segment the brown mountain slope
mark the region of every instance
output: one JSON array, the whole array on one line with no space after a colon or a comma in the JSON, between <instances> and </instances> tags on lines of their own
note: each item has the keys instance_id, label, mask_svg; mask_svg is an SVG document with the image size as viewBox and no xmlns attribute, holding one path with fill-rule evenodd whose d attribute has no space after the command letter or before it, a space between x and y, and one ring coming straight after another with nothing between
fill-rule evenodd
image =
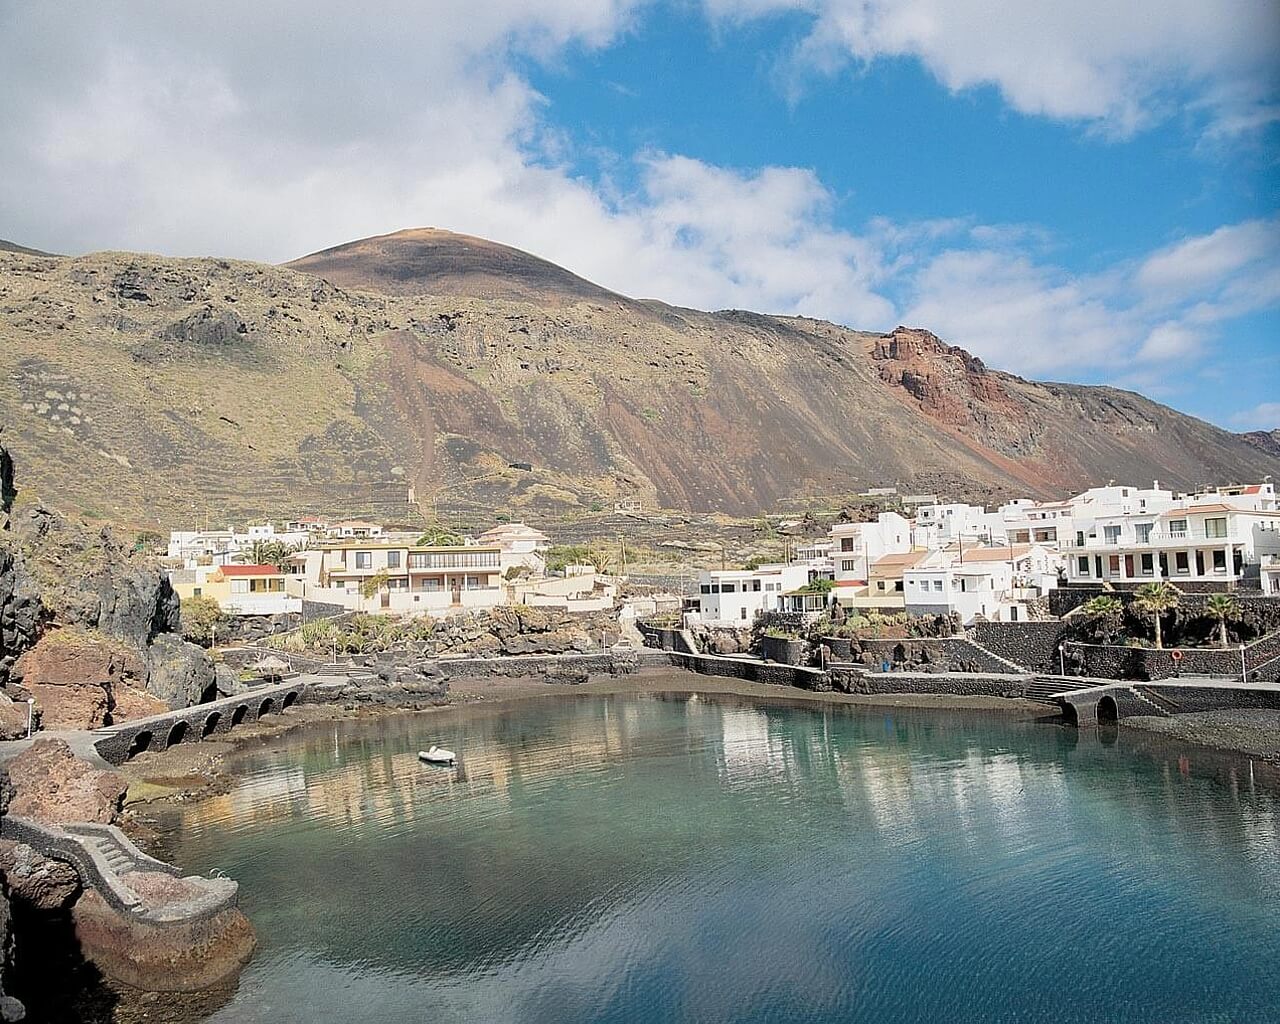
<instances>
[{"instance_id":1,"label":"brown mountain slope","mask_svg":"<svg viewBox=\"0 0 1280 1024\"><path fill-rule=\"evenodd\" d=\"M107 516L159 522L308 511L404 517L409 491L441 508L505 507L519 515L587 508L629 495L669 507L756 514L791 496L843 494L886 483L963 495L996 491L1049 496L1112 478L1190 486L1210 480L1246 480L1280 472L1280 461L1233 435L1124 391L1028 381L994 371L922 330L868 334L817 321L734 312L704 313L612 297L574 298L579 279L514 251L451 236L468 259L442 261L435 231L417 255L402 233L398 268L386 280L379 256L366 266L349 246L342 279L375 282L383 291L348 289L292 269L215 259L182 260L115 252L59 259L0 253L0 420L30 488ZM516 291L538 302L441 293L443 287L482 291L523 260Z\"/></svg>"},{"instance_id":2,"label":"brown mountain slope","mask_svg":"<svg viewBox=\"0 0 1280 1024\"><path fill-rule=\"evenodd\" d=\"M343 288L372 291L390 295L444 295L561 306L579 301L627 302L620 296L583 279L554 264L523 251L480 238L434 228L416 228L346 243L290 261L286 267L320 276Z\"/></svg>"}]
</instances>

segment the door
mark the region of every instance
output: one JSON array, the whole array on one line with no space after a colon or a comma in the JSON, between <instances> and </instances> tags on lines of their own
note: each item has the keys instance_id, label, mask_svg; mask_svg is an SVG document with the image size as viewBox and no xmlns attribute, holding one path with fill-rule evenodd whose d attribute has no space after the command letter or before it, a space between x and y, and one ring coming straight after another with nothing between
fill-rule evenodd
<instances>
[{"instance_id":1,"label":"door","mask_svg":"<svg viewBox=\"0 0 1280 1024\"><path fill-rule=\"evenodd\" d=\"M1125 564L1125 576L1132 579L1135 575L1135 567L1134 556L1131 554L1126 555L1124 560Z\"/></svg>"},{"instance_id":2,"label":"door","mask_svg":"<svg viewBox=\"0 0 1280 1024\"><path fill-rule=\"evenodd\" d=\"M1197 576L1203 576L1205 569L1204 556L1203 551L1197 550L1195 558L1196 566L1196 572Z\"/></svg>"}]
</instances>

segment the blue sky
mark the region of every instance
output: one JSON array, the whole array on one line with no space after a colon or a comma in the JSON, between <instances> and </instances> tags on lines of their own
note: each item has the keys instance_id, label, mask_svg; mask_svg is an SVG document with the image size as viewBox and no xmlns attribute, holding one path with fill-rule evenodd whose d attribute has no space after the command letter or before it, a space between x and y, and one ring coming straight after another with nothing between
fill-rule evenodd
<instances>
[{"instance_id":1,"label":"blue sky","mask_svg":"<svg viewBox=\"0 0 1280 1024\"><path fill-rule=\"evenodd\" d=\"M122 248L280 260L351 238L428 223L491 237L537 252L611 288L688 305L814 315L877 331L901 322L930 328L996 366L1029 376L1127 386L1233 429L1280 427L1280 11L1271 0L1075 0L574 0L389 3L359 12L337 4L262 5L232 0L215 11L150 4L13 5L0 9L0 210L0 236L64 251Z\"/></svg>"}]
</instances>

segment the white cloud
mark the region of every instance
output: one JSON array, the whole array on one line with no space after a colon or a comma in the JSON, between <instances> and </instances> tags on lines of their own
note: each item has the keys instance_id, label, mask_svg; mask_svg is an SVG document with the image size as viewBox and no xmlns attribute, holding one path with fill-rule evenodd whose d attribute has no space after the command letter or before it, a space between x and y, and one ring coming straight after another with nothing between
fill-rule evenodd
<instances>
[{"instance_id":1,"label":"white cloud","mask_svg":"<svg viewBox=\"0 0 1280 1024\"><path fill-rule=\"evenodd\" d=\"M860 232L836 227L836 199L811 170L794 167L728 169L667 152L613 157L627 189L590 181L571 170L575 154L518 67L530 60L557 61L574 48L604 47L632 28L639 0L547 0L540 4L448 1L422 8L405 2L376 20L345 6L293 8L267 4L151 5L19 5L0 9L0 222L16 241L71 252L104 247L282 260L350 239L420 225L437 225L497 239L538 253L621 292L705 308L735 307L824 317L866 329L887 329L900 321L924 325L1000 367L1024 373L1117 379L1139 372L1153 380L1167 363L1185 364L1211 352L1226 323L1280 302L1280 231L1275 220L1228 225L1088 276L1053 265L1051 238L1033 225L982 225L956 218L902 224L873 217ZM892 8L876 0L855 8L813 0L817 18L862 17L868 48L919 38L942 52L969 37L950 40L950 14L917 0ZM1059 10L1023 57L1034 64L1053 34L1075 16ZM1193 17L1175 3L1173 21ZM1069 44L1062 61L1083 60Z\"/></svg>"},{"instance_id":2,"label":"white cloud","mask_svg":"<svg viewBox=\"0 0 1280 1024\"><path fill-rule=\"evenodd\" d=\"M802 11L812 18L812 29L794 55L795 67L829 73L845 63L900 57L916 58L942 83L954 92L988 84L997 87L1009 105L1022 113L1095 123L1111 133L1125 135L1189 105L1209 111L1216 134L1256 129L1276 119L1277 49L1280 45L1280 8L1271 0L1130 0L1120 3L1107 0L795 0L703 0L713 18L740 21L785 11Z\"/></svg>"},{"instance_id":3,"label":"white cloud","mask_svg":"<svg viewBox=\"0 0 1280 1024\"><path fill-rule=\"evenodd\" d=\"M1017 232L970 231L967 238L975 244L950 246L907 278L907 318L974 352L992 364L1030 375L1061 374L1077 380L1082 374L1118 381L1158 381L1160 372L1173 377L1208 350L1230 321L1280 305L1280 221L1249 221L1183 240L1138 260L1118 263L1095 275L1074 275L1049 263L1037 262L1024 246L990 247L992 237L1018 237Z\"/></svg>"},{"instance_id":4,"label":"white cloud","mask_svg":"<svg viewBox=\"0 0 1280 1024\"><path fill-rule=\"evenodd\" d=\"M1280 402L1263 402L1252 408L1241 412L1232 417L1232 422L1242 430L1275 430L1280 429Z\"/></svg>"}]
</instances>

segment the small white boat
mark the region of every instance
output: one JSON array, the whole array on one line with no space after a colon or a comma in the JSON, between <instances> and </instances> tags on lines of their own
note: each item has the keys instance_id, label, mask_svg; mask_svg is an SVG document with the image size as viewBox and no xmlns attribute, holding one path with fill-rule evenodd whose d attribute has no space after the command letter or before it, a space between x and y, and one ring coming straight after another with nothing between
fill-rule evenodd
<instances>
[{"instance_id":1,"label":"small white boat","mask_svg":"<svg viewBox=\"0 0 1280 1024\"><path fill-rule=\"evenodd\" d=\"M452 764L456 760L456 756L454 752L437 746L433 744L428 750L418 752L419 759L430 763L441 764Z\"/></svg>"}]
</instances>

